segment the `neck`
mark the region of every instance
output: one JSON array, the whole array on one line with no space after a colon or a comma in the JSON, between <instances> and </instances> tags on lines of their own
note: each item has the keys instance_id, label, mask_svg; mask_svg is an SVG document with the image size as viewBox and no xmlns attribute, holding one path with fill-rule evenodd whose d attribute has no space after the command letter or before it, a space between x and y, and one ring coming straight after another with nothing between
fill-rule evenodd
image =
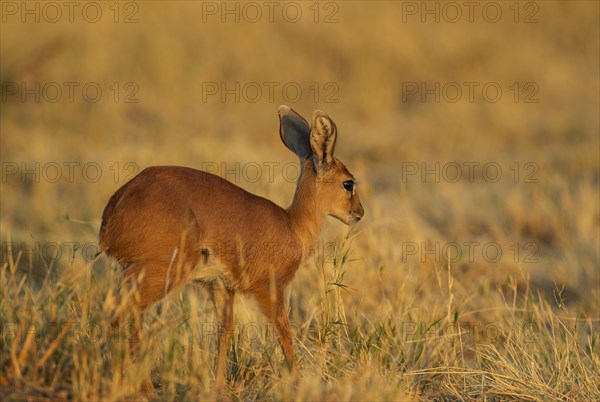
<instances>
[{"instance_id":1,"label":"neck","mask_svg":"<svg viewBox=\"0 0 600 402\"><path fill-rule=\"evenodd\" d=\"M319 207L316 194L316 174L311 160L303 161L301 168L301 173L297 183L296 191L292 202L287 211L290 220L290 224L293 231L302 245L305 257L309 252L310 248L314 244L324 222L326 217Z\"/></svg>"}]
</instances>

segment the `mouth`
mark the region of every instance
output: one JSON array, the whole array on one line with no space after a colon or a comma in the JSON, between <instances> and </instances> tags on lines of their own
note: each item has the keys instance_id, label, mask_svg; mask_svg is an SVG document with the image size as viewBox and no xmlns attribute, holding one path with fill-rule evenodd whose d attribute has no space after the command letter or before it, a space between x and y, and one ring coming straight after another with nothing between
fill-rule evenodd
<instances>
[{"instance_id":1,"label":"mouth","mask_svg":"<svg viewBox=\"0 0 600 402\"><path fill-rule=\"evenodd\" d=\"M337 219L343 223L347 225L353 225L357 223L362 219L363 215L364 214L349 211L346 216L342 215L336 215L332 214L331 216Z\"/></svg>"},{"instance_id":2,"label":"mouth","mask_svg":"<svg viewBox=\"0 0 600 402\"><path fill-rule=\"evenodd\" d=\"M354 213L350 212L349 217L347 224L349 225L353 225L357 223L362 219L363 215L361 215Z\"/></svg>"}]
</instances>

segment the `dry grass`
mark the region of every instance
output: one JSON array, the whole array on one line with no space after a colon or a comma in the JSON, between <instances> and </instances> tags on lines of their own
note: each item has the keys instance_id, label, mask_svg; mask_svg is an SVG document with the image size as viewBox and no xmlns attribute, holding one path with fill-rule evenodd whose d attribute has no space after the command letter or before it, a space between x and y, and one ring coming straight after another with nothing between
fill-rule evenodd
<instances>
[{"instance_id":1,"label":"dry grass","mask_svg":"<svg viewBox=\"0 0 600 402\"><path fill-rule=\"evenodd\" d=\"M274 333L246 299L236 300L236 328L227 376L233 400L599 400L600 238L599 169L599 5L594 2L538 2L537 24L513 23L509 3L501 3L505 18L495 25L478 18L472 23L402 21L402 2L339 2L338 24L315 24L307 17L298 22L220 23L218 18L201 23L202 2L179 2L177 7L160 2L140 3L137 24L116 24L108 17L97 22L22 23L12 16L1 24L1 155L0 232L2 244L1 291L0 395L5 400L36 399L133 400L144 375L150 371L163 400L209 399L216 351L213 316L205 293L190 287L172 295L146 314L137 365L130 364L128 333L108 334L108 324L136 291L119 287L118 268L95 253L100 214L107 199L134 170L161 163L200 167L224 162L241 176L227 176L245 188L286 206L294 190L282 167L296 161L277 139L277 104L287 103L305 115L318 107L331 113L341 133L336 152L358 177L367 215L355 234L332 220L321 237L321 250L300 269L293 285L290 316L295 327L296 351L303 367L300 379L288 376ZM497 103L463 97L456 103L406 96L402 86L411 83L497 82L504 94ZM297 83L304 91L298 102L287 102L280 90L255 102L202 98L202 86L208 82ZM33 88L35 83L98 82L104 94L98 103L62 98L56 103L8 94L10 82ZM515 102L510 85L537 84L536 103ZM448 180L453 164L476 163L473 179ZM260 179L251 181L240 170L250 162L262 167ZM126 82L138 85L137 103L123 103ZM338 103L324 103L324 84L336 83ZM502 167L502 176L495 182L481 170L487 162ZM79 169L90 162L103 168L96 182ZM440 181L431 175L421 178L424 162L428 169L440 163ZM63 167L61 178L50 181L52 162ZM322 90L316 102L309 87L316 81ZM120 83L119 102L113 102L112 83ZM64 163L79 163L72 180ZM277 163L271 180L265 162ZM22 174L40 162L39 174ZM299 3L308 17L310 3ZM52 259L57 246L62 254Z\"/></svg>"}]
</instances>

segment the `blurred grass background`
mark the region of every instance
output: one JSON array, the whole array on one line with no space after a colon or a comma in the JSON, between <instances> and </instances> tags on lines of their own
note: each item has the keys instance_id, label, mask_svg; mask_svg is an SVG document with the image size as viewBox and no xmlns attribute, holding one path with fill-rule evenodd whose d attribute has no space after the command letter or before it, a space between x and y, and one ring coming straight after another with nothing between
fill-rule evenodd
<instances>
[{"instance_id":1,"label":"blurred grass background","mask_svg":"<svg viewBox=\"0 0 600 402\"><path fill-rule=\"evenodd\" d=\"M48 244L78 243L95 243L102 210L109 197L134 171L151 165L171 164L201 167L207 163L279 163L272 181L263 169L260 181L239 179L236 184L287 207L294 185L285 180L280 167L295 160L278 139L277 105L286 103L308 118L315 108L329 112L340 130L336 153L358 178L366 215L355 240L344 281L351 291L342 298L355 326L388 320L430 322L448 313L448 318L511 323L502 310L510 297L546 299L560 315L589 322L585 335L595 336L600 315L599 94L599 7L597 2L496 2L504 14L496 24L485 21L478 6L470 23L465 15L458 22L434 21L436 17L407 14L407 4L443 8L443 2L319 2L319 22L315 24L313 2L296 2L304 14L297 23L289 23L276 8L273 24L265 16L256 23L206 14L207 2L120 2L118 23L109 3L100 3L102 18L96 23L86 22L76 10L73 24L64 17L55 23L11 14L4 7L0 41L2 96L0 117L2 173L0 211L3 264L8 262L7 244L38 250ZM64 255L54 263L24 254L19 268L32 278L31 291L37 290L49 271L60 275L94 268L99 275L110 267L104 256L90 264L77 250L73 263ZM323 296L315 286L322 274L311 259L298 273L292 296L292 321L308 323ZM475 180L468 180L466 167L458 182L407 174L406 167L424 164L476 163ZM476 82L474 102L469 101L465 88L457 102L406 94L407 85L414 83L432 88L453 83ZM496 262L486 261L479 246L471 259L464 255L448 269L444 245L473 243L501 245L502 255ZM209 83L231 87L256 82L264 91L257 102L202 93ZM57 82L64 92L56 103L14 90L46 85ZM444 393L461 382L441 381L431 374L432 389L401 379L406 392ZM378 395L363 377L358 376L355 397L394 398L393 388L380 387ZM81 88L92 81L104 91L96 104L83 100ZM481 87L493 82L504 91L496 103L482 99ZM494 162L503 169L497 183L482 178L481 166ZM94 162L103 169L98 181L92 183L78 167ZM280 90L287 82L299 86L304 93L292 103ZM54 162L64 168L58 181L45 180L43 168ZM341 237L346 229L331 221L322 237L323 241ZM430 361L419 361L419 370L441 364L433 351ZM64 82L77 82L74 101L69 101ZM298 397L316 397L307 379ZM275 398L293 397L287 389L274 388ZM71 181L64 163L78 162ZM273 100L268 98L265 83L276 83ZM37 163L42 167L37 175L22 173ZM326 83L334 83L336 93L328 100ZM437 257L420 254L438 245ZM535 103L523 102L533 87ZM133 88L135 104L123 101ZM417 255L408 254L407 246L417 244ZM597 368L598 348L589 349ZM519 84L519 101L515 102L513 84ZM238 299L240 318L248 314ZM336 23L321 22L330 12ZM8 316L8 300L3 301L3 315ZM319 398L346 397L334 392ZM309 89L317 82L319 96ZM524 23L528 14L538 22ZM342 376L341 385L355 380ZM128 15L138 22L123 23Z\"/></svg>"}]
</instances>

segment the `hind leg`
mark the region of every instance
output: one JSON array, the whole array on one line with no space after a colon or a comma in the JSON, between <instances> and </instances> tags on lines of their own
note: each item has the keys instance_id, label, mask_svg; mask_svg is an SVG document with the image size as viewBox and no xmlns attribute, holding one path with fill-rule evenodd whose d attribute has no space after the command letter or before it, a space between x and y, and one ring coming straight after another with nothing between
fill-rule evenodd
<instances>
[{"instance_id":1,"label":"hind leg","mask_svg":"<svg viewBox=\"0 0 600 402\"><path fill-rule=\"evenodd\" d=\"M156 262L152 263L138 264L128 267L125 273L126 280L132 283L136 286L138 291L129 300L125 310L133 313L133 319L135 323L131 331L126 331L125 340L130 343L130 355L135 363L140 346L140 342L143 340L142 321L143 311L148 307L164 298L168 293L183 282L190 270L186 268L192 264L163 263ZM141 386L142 393L152 397L157 395L149 372L142 381ZM118 329L119 323L119 317L117 317L110 326L114 329Z\"/></svg>"},{"instance_id":2,"label":"hind leg","mask_svg":"<svg viewBox=\"0 0 600 402\"><path fill-rule=\"evenodd\" d=\"M137 287L137 292L129 297L124 308L124 315L129 317L124 324L125 328L120 328L120 324L123 324L123 318L118 316L111 322L111 330L116 332L119 340L128 343L129 347L129 353L132 363L137 365L138 355L143 337L143 312L150 305L158 301L164 297L165 293L160 287L160 283L151 275L145 275L146 272L155 272L160 268L158 264L154 265L147 264L142 267L140 265L128 267L125 272L126 281ZM143 378L140 385L140 391L149 397L154 398L157 394L151 378L150 371ZM119 296L117 304L121 304L123 296Z\"/></svg>"},{"instance_id":3,"label":"hind leg","mask_svg":"<svg viewBox=\"0 0 600 402\"><path fill-rule=\"evenodd\" d=\"M233 305L235 292L222 286L211 284L208 288L215 310L218 322L218 343L217 364L215 378L214 395L216 399L219 399L223 390L225 382L227 362L227 354L230 347L233 333Z\"/></svg>"}]
</instances>

